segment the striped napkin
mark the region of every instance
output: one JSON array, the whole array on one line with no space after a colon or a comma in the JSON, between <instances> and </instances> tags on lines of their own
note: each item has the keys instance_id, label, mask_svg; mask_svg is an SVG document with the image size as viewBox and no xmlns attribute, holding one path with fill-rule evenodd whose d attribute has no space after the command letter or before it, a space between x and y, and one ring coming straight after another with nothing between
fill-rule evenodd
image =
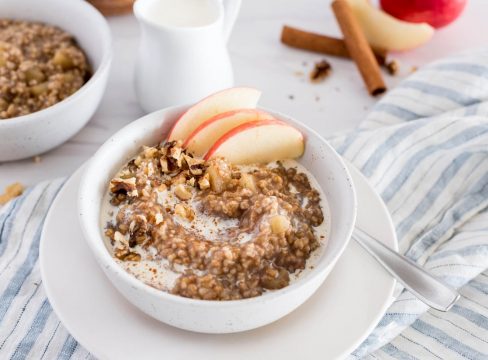
<instances>
[{"instance_id":1,"label":"striped napkin","mask_svg":"<svg viewBox=\"0 0 488 360\"><path fill-rule=\"evenodd\" d=\"M488 359L488 49L463 54L434 63L416 72L381 100L357 130L330 140L337 150L359 168L382 197L390 210L397 230L400 251L460 291L463 298L447 313L430 310L406 291L402 292L364 343L350 355L350 359ZM66 330L53 312L45 296L39 272L38 257L39 238L45 214L64 181L56 180L35 186L0 210L0 359L78 359L93 358Z\"/></svg>"},{"instance_id":2,"label":"striped napkin","mask_svg":"<svg viewBox=\"0 0 488 360\"><path fill-rule=\"evenodd\" d=\"M424 67L412 75L379 101L357 131L331 140L337 150L357 166L384 200L392 216L399 242L399 251L420 264L433 274L460 291L462 298L448 313L430 310L407 291L402 292L367 340L352 354L349 358L384 359L488 359L488 48L448 58Z\"/></svg>"}]
</instances>

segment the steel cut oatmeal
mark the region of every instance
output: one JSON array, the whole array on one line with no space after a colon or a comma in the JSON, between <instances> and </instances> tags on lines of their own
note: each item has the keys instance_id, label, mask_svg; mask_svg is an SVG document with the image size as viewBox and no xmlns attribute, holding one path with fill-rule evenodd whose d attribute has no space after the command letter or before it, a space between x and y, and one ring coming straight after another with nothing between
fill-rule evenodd
<instances>
[{"instance_id":1,"label":"steel cut oatmeal","mask_svg":"<svg viewBox=\"0 0 488 360\"><path fill-rule=\"evenodd\" d=\"M57 27L41 23L6 19L0 19L0 120L29 114L49 107L63 100L81 88L91 75L91 70L85 55L71 35Z\"/></svg>"},{"instance_id":2,"label":"steel cut oatmeal","mask_svg":"<svg viewBox=\"0 0 488 360\"><path fill-rule=\"evenodd\" d=\"M206 161L192 157L176 142L168 142L155 147L146 147L133 159L128 162L111 181L102 211L102 221L109 249L120 265L140 280L156 288L189 298L209 300L230 300L254 297L269 291L285 287L307 266L307 262L319 247L325 247L327 223L326 203L314 178L295 162L290 160L263 165L249 166L232 165L222 158Z\"/></svg>"}]
</instances>

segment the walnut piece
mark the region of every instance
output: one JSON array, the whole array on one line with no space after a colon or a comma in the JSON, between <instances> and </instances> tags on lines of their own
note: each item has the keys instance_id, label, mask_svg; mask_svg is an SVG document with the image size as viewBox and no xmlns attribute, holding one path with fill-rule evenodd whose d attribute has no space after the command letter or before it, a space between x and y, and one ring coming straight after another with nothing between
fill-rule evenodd
<instances>
[{"instance_id":1,"label":"walnut piece","mask_svg":"<svg viewBox=\"0 0 488 360\"><path fill-rule=\"evenodd\" d=\"M327 60L322 60L322 61L315 63L314 69L312 70L310 74L310 81L316 83L324 81L330 74L332 70L331 64L326 61Z\"/></svg>"},{"instance_id":2,"label":"walnut piece","mask_svg":"<svg viewBox=\"0 0 488 360\"><path fill-rule=\"evenodd\" d=\"M192 193L188 188L188 187L183 184L177 184L174 190L175 195L181 200L188 200L192 197Z\"/></svg>"},{"instance_id":3,"label":"walnut piece","mask_svg":"<svg viewBox=\"0 0 488 360\"><path fill-rule=\"evenodd\" d=\"M133 252L126 248L120 248L115 250L114 255L117 259L124 261L140 261L141 259L141 255L135 252Z\"/></svg>"},{"instance_id":4,"label":"walnut piece","mask_svg":"<svg viewBox=\"0 0 488 360\"><path fill-rule=\"evenodd\" d=\"M110 192L118 194L125 194L132 197L136 197L139 195L138 194L136 186L136 178L132 177L127 179L117 178L112 179L110 183Z\"/></svg>"},{"instance_id":5,"label":"walnut piece","mask_svg":"<svg viewBox=\"0 0 488 360\"><path fill-rule=\"evenodd\" d=\"M184 153L183 157L187 165L189 170L192 175L202 175L203 173L204 165L205 161L202 159L197 159L190 156Z\"/></svg>"},{"instance_id":6,"label":"walnut piece","mask_svg":"<svg viewBox=\"0 0 488 360\"><path fill-rule=\"evenodd\" d=\"M205 174L198 182L199 188L202 190L208 189L210 186L209 178L209 174Z\"/></svg>"},{"instance_id":7,"label":"walnut piece","mask_svg":"<svg viewBox=\"0 0 488 360\"><path fill-rule=\"evenodd\" d=\"M8 202L16 197L20 196L23 192L24 191L24 187L21 183L17 182L6 187L5 190L4 194L0 194L0 205L6 204Z\"/></svg>"},{"instance_id":8,"label":"walnut piece","mask_svg":"<svg viewBox=\"0 0 488 360\"><path fill-rule=\"evenodd\" d=\"M195 214L193 210L189 207L183 204L176 204L174 210L175 215L193 222L195 215Z\"/></svg>"},{"instance_id":9,"label":"walnut piece","mask_svg":"<svg viewBox=\"0 0 488 360\"><path fill-rule=\"evenodd\" d=\"M385 64L385 66L389 74L393 76L397 75L399 71L399 64L396 60L392 60Z\"/></svg>"}]
</instances>

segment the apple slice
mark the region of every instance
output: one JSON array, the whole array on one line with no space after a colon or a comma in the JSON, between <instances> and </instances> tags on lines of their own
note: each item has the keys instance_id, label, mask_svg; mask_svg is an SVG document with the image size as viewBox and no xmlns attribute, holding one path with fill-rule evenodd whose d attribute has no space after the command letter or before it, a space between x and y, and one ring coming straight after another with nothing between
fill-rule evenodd
<instances>
[{"instance_id":1,"label":"apple slice","mask_svg":"<svg viewBox=\"0 0 488 360\"><path fill-rule=\"evenodd\" d=\"M204 156L210 148L219 138L230 130L242 124L253 121L270 120L275 119L272 115L264 111L253 109L240 109L219 114L207 120L198 126L189 136L183 145L183 147L187 149L196 156Z\"/></svg>"},{"instance_id":2,"label":"apple slice","mask_svg":"<svg viewBox=\"0 0 488 360\"><path fill-rule=\"evenodd\" d=\"M300 131L282 121L276 120L265 120L249 122L238 126L229 131L219 138L204 157L207 160L216 157L223 157L232 163L237 164L244 164L267 163L272 161L296 158L302 155L304 151L304 137Z\"/></svg>"},{"instance_id":3,"label":"apple slice","mask_svg":"<svg viewBox=\"0 0 488 360\"><path fill-rule=\"evenodd\" d=\"M347 0L353 10L355 16L358 20L363 30L368 41L372 46L393 51L401 51L411 49L419 46L427 42L432 36L434 32L434 28L426 23L410 23L405 21L399 20L383 11L371 5L368 0Z\"/></svg>"},{"instance_id":4,"label":"apple slice","mask_svg":"<svg viewBox=\"0 0 488 360\"><path fill-rule=\"evenodd\" d=\"M234 87L213 94L205 98L191 107L184 113L180 116L171 130L168 136L168 140L184 140L202 123L208 119L220 113L243 108L255 108L261 94L260 90L246 87Z\"/></svg>"}]
</instances>

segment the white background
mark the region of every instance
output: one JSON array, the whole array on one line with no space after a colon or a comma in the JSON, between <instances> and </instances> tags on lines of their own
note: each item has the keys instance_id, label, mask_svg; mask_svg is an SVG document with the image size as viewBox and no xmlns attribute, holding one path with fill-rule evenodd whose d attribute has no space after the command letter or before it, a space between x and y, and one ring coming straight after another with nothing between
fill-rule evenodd
<instances>
[{"instance_id":1,"label":"white background","mask_svg":"<svg viewBox=\"0 0 488 360\"><path fill-rule=\"evenodd\" d=\"M352 128L359 123L377 99L368 96L353 62L325 56L333 67L333 73L325 82L318 84L309 83L307 76L315 61L321 60L324 56L288 48L279 42L282 25L286 24L331 35L339 36L339 31L327 0L243 0L243 6L229 43L229 47L234 67L236 84L256 87L263 91L261 105L290 115L313 127L325 136ZM138 26L133 16L111 17L109 21L114 40L115 57L107 90L101 105L94 117L84 129L69 141L55 150L42 155L41 163L34 163L32 159L0 164L0 189L17 180L28 186L42 180L69 175L93 154L102 142L121 127L143 115L135 99L132 83L135 56L138 40ZM438 31L428 44L409 52L390 56L401 61L402 76L393 77L385 75L389 88L393 87L414 66L418 66L444 56L470 48L488 45L488 0L469 0L465 11L455 23Z\"/></svg>"}]
</instances>

